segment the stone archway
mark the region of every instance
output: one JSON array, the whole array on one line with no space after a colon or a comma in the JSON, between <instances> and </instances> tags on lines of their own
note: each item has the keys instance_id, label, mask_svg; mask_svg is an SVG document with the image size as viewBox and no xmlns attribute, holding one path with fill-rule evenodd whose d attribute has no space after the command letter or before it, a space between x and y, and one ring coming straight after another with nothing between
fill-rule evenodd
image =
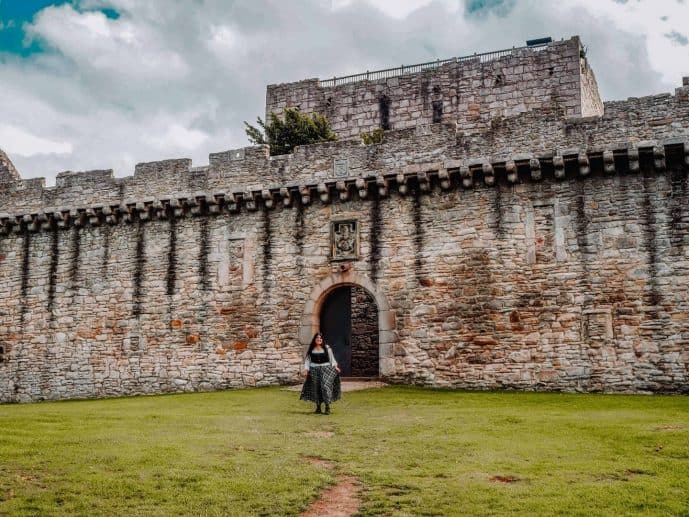
<instances>
[{"instance_id":1,"label":"stone archway","mask_svg":"<svg viewBox=\"0 0 689 517\"><path fill-rule=\"evenodd\" d=\"M305 305L301 321L299 333L299 339L302 345L308 345L313 335L318 329L320 323L319 319L322 306L330 292L341 286L357 286L365 290L374 300L378 309L379 372L382 377L394 374L393 345L397 340L395 315L386 298L365 275L350 271L333 273L324 279L312 289L311 295Z\"/></svg>"}]
</instances>

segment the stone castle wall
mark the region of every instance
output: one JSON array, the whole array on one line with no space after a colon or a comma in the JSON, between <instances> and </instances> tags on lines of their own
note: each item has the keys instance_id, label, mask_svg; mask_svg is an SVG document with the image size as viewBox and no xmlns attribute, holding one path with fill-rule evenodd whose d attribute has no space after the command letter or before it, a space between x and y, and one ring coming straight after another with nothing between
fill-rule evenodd
<instances>
[{"instance_id":1,"label":"stone castle wall","mask_svg":"<svg viewBox=\"0 0 689 517\"><path fill-rule=\"evenodd\" d=\"M603 112L593 73L581 51L579 38L575 37L565 41L554 42L543 48L526 48L502 51L489 59L479 56L412 73L375 80L366 80L334 86L322 86L318 79L268 86L266 103L266 118L272 112L279 114L287 107L297 107L304 113L321 113L327 116L336 134L341 137L352 137L378 128L401 129L439 122L455 123L464 131L471 133L488 128L493 118L508 117L538 109L550 108L567 117L599 115Z\"/></svg>"},{"instance_id":2,"label":"stone castle wall","mask_svg":"<svg viewBox=\"0 0 689 517\"><path fill-rule=\"evenodd\" d=\"M0 402L219 389L287 383L298 379L304 342L312 335L314 318L330 287L354 285L366 290L378 303L378 372L390 381L478 389L499 388L628 392L686 392L689 377L689 91L689 84L670 94L606 103L603 117L566 118L554 107L492 119L489 126L470 134L453 124L437 123L386 132L383 144L364 146L356 139L301 147L291 156L269 157L265 146L211 154L209 166L194 168L188 159L140 164L131 178L113 178L110 170L60 174L55 188L8 172L0 177L0 298L7 301L0 309ZM331 257L331 222L344 219L358 222L359 254L355 260L336 262Z\"/></svg>"}]
</instances>

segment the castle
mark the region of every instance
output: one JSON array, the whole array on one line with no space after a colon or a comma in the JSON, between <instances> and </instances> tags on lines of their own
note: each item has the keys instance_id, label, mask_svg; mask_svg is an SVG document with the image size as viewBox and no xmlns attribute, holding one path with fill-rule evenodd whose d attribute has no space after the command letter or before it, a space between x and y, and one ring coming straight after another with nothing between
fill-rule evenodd
<instances>
[{"instance_id":1,"label":"castle","mask_svg":"<svg viewBox=\"0 0 689 517\"><path fill-rule=\"evenodd\" d=\"M40 179L22 179L6 155L0 155L0 402L12 402L236 388L292 383L298 380L304 346L320 326L332 344L346 376L379 376L391 382L455 388L627 392L688 392L689 381L689 77L674 93L603 103L578 37L560 41L544 41L524 47L323 81L316 79L267 87L266 112L279 112L289 106L327 115L339 140L298 147L293 154L271 157L266 145L210 154L208 166L194 167L188 158L138 164L132 177L114 178L111 170L60 173L53 188ZM383 128L382 142L364 146L360 134Z\"/></svg>"}]
</instances>

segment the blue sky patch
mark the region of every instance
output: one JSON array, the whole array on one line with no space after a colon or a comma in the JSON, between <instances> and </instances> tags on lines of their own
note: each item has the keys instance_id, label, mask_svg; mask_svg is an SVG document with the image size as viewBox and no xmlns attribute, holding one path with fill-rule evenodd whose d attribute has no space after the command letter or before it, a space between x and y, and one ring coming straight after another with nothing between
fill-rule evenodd
<instances>
[{"instance_id":1,"label":"blue sky patch","mask_svg":"<svg viewBox=\"0 0 689 517\"><path fill-rule=\"evenodd\" d=\"M13 54L25 57L45 50L39 41L34 40L27 44L23 25L31 22L36 14L43 9L50 6L58 6L70 3L77 11L86 11L79 8L79 0L0 0L0 54L5 53ZM119 19L119 14L115 9L106 8L99 10L111 19Z\"/></svg>"},{"instance_id":2,"label":"blue sky patch","mask_svg":"<svg viewBox=\"0 0 689 517\"><path fill-rule=\"evenodd\" d=\"M501 17L507 16L516 4L515 0L465 0L465 12L467 16L482 17L491 13Z\"/></svg>"}]
</instances>

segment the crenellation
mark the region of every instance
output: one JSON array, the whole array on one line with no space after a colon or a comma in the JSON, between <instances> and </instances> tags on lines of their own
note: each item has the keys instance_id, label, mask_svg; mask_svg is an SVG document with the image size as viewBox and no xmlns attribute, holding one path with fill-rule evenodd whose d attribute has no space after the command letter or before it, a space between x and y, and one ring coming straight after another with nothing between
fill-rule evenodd
<instances>
[{"instance_id":1,"label":"crenellation","mask_svg":"<svg viewBox=\"0 0 689 517\"><path fill-rule=\"evenodd\" d=\"M105 188L109 188L115 181L112 168L107 170L100 170L80 171L76 172L70 171L59 172L56 177L56 188L63 188L70 189L85 188L90 186L96 190L102 184Z\"/></svg>"}]
</instances>

